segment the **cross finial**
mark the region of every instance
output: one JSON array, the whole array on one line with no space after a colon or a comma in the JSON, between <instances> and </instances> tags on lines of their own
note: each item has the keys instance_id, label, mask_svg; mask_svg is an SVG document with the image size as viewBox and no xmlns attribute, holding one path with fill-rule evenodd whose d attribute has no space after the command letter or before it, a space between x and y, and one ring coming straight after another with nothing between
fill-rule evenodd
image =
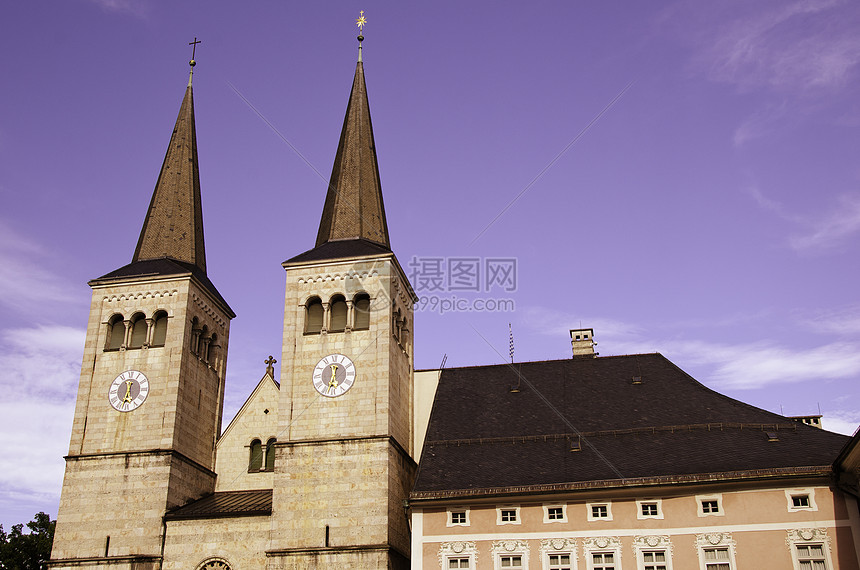
<instances>
[{"instance_id":1,"label":"cross finial","mask_svg":"<svg viewBox=\"0 0 860 570\"><path fill-rule=\"evenodd\" d=\"M189 42L189 45L192 45L192 57L189 63L192 67L197 64L196 63L194 58L196 53L196 45L200 43L202 43L202 41L200 41L195 37L193 42Z\"/></svg>"},{"instance_id":2,"label":"cross finial","mask_svg":"<svg viewBox=\"0 0 860 570\"><path fill-rule=\"evenodd\" d=\"M268 359L264 361L267 366L266 372L274 379L274 369L273 364L278 362L274 359L272 355L269 355Z\"/></svg>"},{"instance_id":3,"label":"cross finial","mask_svg":"<svg viewBox=\"0 0 860 570\"><path fill-rule=\"evenodd\" d=\"M194 58L196 53L196 45L202 42L195 37L193 42L189 42L189 45L192 45L192 57L189 63L191 67L188 86L191 87L192 83L193 73L193 69L196 64L196 62Z\"/></svg>"}]
</instances>

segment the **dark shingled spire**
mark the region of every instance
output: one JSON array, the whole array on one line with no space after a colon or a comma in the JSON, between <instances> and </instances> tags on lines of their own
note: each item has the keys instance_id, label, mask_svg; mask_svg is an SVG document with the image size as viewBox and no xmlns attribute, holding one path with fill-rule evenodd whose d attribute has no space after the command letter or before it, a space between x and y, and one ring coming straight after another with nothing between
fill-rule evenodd
<instances>
[{"instance_id":1,"label":"dark shingled spire","mask_svg":"<svg viewBox=\"0 0 860 570\"><path fill-rule=\"evenodd\" d=\"M157 259L166 257L192 265L206 272L203 226L192 88L189 81L161 170L152 197L132 262Z\"/></svg>"},{"instance_id":2,"label":"dark shingled spire","mask_svg":"<svg viewBox=\"0 0 860 570\"><path fill-rule=\"evenodd\" d=\"M325 203L315 246L335 241L365 239L390 249L389 239L384 207L362 62L358 60L355 75Z\"/></svg>"}]
</instances>

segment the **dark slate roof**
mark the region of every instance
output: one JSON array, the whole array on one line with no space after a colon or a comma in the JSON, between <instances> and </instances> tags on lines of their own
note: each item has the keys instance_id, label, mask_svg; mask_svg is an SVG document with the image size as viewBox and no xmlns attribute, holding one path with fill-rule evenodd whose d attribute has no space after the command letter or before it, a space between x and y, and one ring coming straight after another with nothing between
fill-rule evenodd
<instances>
[{"instance_id":1,"label":"dark slate roof","mask_svg":"<svg viewBox=\"0 0 860 570\"><path fill-rule=\"evenodd\" d=\"M169 257L196 265L205 273L206 269L202 211L192 87L189 81L180 109L142 228L138 243L132 261L137 261Z\"/></svg>"},{"instance_id":2,"label":"dark slate roof","mask_svg":"<svg viewBox=\"0 0 860 570\"><path fill-rule=\"evenodd\" d=\"M346 240L329 241L285 261L284 264L290 264L317 261L332 260L346 258L377 255L391 254L392 252L389 247L364 239L352 239Z\"/></svg>"},{"instance_id":3,"label":"dark slate roof","mask_svg":"<svg viewBox=\"0 0 860 570\"><path fill-rule=\"evenodd\" d=\"M332 240L363 238L390 247L369 106L362 62L358 61L340 138L333 166L316 242L317 246Z\"/></svg>"},{"instance_id":4,"label":"dark slate roof","mask_svg":"<svg viewBox=\"0 0 860 570\"><path fill-rule=\"evenodd\" d=\"M733 399L706 388L658 353L641 355L564 360L448 369L442 370L412 496L416 499L495 492L504 493L506 489L556 489L629 484L657 478L691 481L739 472L775 475L803 471L827 471L848 438L802 424ZM779 441L769 441L768 432L776 432ZM519 392L511 393L511 388L517 386L520 373Z\"/></svg>"},{"instance_id":5,"label":"dark slate roof","mask_svg":"<svg viewBox=\"0 0 860 570\"><path fill-rule=\"evenodd\" d=\"M167 257L159 258L133 262L91 281L90 285L108 281L117 281L134 278L180 275L190 273L222 304L232 319L235 314L208 277L205 271L197 265Z\"/></svg>"},{"instance_id":6,"label":"dark slate roof","mask_svg":"<svg viewBox=\"0 0 860 570\"><path fill-rule=\"evenodd\" d=\"M262 490L238 491L217 492L170 511L165 516L165 520L178 520L270 515L272 511L272 500L273 492L270 488Z\"/></svg>"}]
</instances>

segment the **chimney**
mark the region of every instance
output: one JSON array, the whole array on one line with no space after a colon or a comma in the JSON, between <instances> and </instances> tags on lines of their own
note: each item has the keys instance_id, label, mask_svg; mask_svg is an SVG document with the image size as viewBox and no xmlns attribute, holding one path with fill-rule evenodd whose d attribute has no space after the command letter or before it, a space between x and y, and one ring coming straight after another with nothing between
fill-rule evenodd
<instances>
[{"instance_id":1,"label":"chimney","mask_svg":"<svg viewBox=\"0 0 860 570\"><path fill-rule=\"evenodd\" d=\"M571 329L570 333L572 349L574 358L593 358L599 354L594 351L595 343L593 339L593 329L588 328L586 329Z\"/></svg>"}]
</instances>

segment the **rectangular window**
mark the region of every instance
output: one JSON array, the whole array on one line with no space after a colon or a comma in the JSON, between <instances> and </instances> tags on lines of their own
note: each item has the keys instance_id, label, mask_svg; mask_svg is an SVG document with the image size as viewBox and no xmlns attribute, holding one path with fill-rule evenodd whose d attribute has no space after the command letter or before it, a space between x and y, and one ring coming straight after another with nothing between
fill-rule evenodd
<instances>
[{"instance_id":1,"label":"rectangular window","mask_svg":"<svg viewBox=\"0 0 860 570\"><path fill-rule=\"evenodd\" d=\"M706 570L732 570L728 547L719 547L715 548L704 548L703 550Z\"/></svg>"},{"instance_id":2,"label":"rectangular window","mask_svg":"<svg viewBox=\"0 0 860 570\"><path fill-rule=\"evenodd\" d=\"M657 551L646 551L642 553L643 559L643 570L667 570L666 556L666 552L662 550Z\"/></svg>"},{"instance_id":3,"label":"rectangular window","mask_svg":"<svg viewBox=\"0 0 860 570\"><path fill-rule=\"evenodd\" d=\"M808 495L792 495L791 499L792 501L792 507L800 509L805 509L810 507L810 501Z\"/></svg>"},{"instance_id":4,"label":"rectangular window","mask_svg":"<svg viewBox=\"0 0 860 570\"><path fill-rule=\"evenodd\" d=\"M824 548L822 544L807 544L805 545L796 545L797 558L800 570L827 570L826 558L825 557Z\"/></svg>"},{"instance_id":5,"label":"rectangular window","mask_svg":"<svg viewBox=\"0 0 860 570\"><path fill-rule=\"evenodd\" d=\"M522 556L518 555L514 555L510 556L500 556L500 567L509 569L518 570L522 570Z\"/></svg>"},{"instance_id":6,"label":"rectangular window","mask_svg":"<svg viewBox=\"0 0 860 570\"><path fill-rule=\"evenodd\" d=\"M658 516L658 507L656 503L641 503L641 512L642 516Z\"/></svg>"},{"instance_id":7,"label":"rectangular window","mask_svg":"<svg viewBox=\"0 0 860 570\"><path fill-rule=\"evenodd\" d=\"M466 511L450 511L451 523L453 525L463 525L467 524Z\"/></svg>"},{"instance_id":8,"label":"rectangular window","mask_svg":"<svg viewBox=\"0 0 860 570\"><path fill-rule=\"evenodd\" d=\"M571 561L571 554L550 554L549 557L549 570L572 570Z\"/></svg>"},{"instance_id":9,"label":"rectangular window","mask_svg":"<svg viewBox=\"0 0 860 570\"><path fill-rule=\"evenodd\" d=\"M469 558L450 558L448 561L448 569L469 569Z\"/></svg>"},{"instance_id":10,"label":"rectangular window","mask_svg":"<svg viewBox=\"0 0 860 570\"><path fill-rule=\"evenodd\" d=\"M592 513L592 518L608 518L608 505L592 505L591 509Z\"/></svg>"},{"instance_id":11,"label":"rectangular window","mask_svg":"<svg viewBox=\"0 0 860 570\"><path fill-rule=\"evenodd\" d=\"M701 503L703 513L719 513L719 505L717 500L702 500Z\"/></svg>"},{"instance_id":12,"label":"rectangular window","mask_svg":"<svg viewBox=\"0 0 860 570\"><path fill-rule=\"evenodd\" d=\"M517 519L517 513L515 509L501 509L501 518L502 522L515 522Z\"/></svg>"},{"instance_id":13,"label":"rectangular window","mask_svg":"<svg viewBox=\"0 0 860 570\"><path fill-rule=\"evenodd\" d=\"M592 570L616 570L615 559L614 560L615 554L610 552L604 553L591 553L592 561Z\"/></svg>"},{"instance_id":14,"label":"rectangular window","mask_svg":"<svg viewBox=\"0 0 860 570\"><path fill-rule=\"evenodd\" d=\"M549 520L563 520L564 516L562 507L549 507L547 510L547 515Z\"/></svg>"}]
</instances>

